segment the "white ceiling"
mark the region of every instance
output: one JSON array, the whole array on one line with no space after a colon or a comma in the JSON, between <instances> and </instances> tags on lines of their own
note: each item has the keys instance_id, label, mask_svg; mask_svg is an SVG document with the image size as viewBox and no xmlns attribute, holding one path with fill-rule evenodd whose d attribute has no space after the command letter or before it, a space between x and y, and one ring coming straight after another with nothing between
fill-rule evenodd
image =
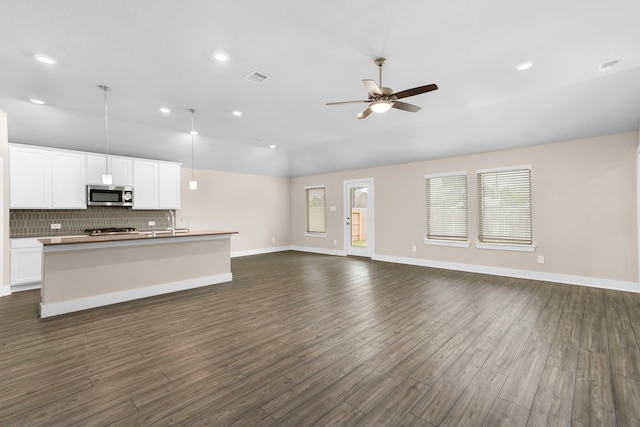
<instances>
[{"instance_id":1,"label":"white ceiling","mask_svg":"<svg viewBox=\"0 0 640 427\"><path fill-rule=\"evenodd\" d=\"M314 2L286 0L257 1L225 0L2 0L0 4L0 108L9 115L9 141L13 142L104 152L104 94L96 85L109 85L109 145L112 153L179 161L191 166L189 108L196 108L196 167L271 175L296 176L442 157L638 130L640 123L640 0L441 1L333 0ZM436 82L440 90L404 99L423 108L417 114L396 110L356 120L365 104L325 106L325 102L366 99L362 78L379 80L375 57L387 57L382 83L397 91ZM271 77L260 85L245 81L244 76L256 70ZM36 52L56 58L58 63L49 67L34 60ZM216 49L226 50L232 59L218 64L210 55ZM520 72L514 67L526 59L535 62L531 70ZM621 62L604 74L597 67L613 59ZM29 103L29 97L46 100L44 107ZM173 108L168 116L158 112L160 105ZM234 109L244 111L239 119L231 114Z\"/></svg>"}]
</instances>

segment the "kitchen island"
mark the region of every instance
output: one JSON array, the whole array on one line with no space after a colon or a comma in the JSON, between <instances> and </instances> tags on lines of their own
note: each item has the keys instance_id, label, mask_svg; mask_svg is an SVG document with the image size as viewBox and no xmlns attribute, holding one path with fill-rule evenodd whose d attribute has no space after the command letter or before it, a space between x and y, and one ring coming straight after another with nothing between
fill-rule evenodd
<instances>
[{"instance_id":1,"label":"kitchen island","mask_svg":"<svg viewBox=\"0 0 640 427\"><path fill-rule=\"evenodd\" d=\"M230 262L230 238L238 232L222 231L192 231L184 233L165 232L99 236L71 236L40 239L43 246L40 316L43 318L121 302L231 281L232 277Z\"/></svg>"}]
</instances>

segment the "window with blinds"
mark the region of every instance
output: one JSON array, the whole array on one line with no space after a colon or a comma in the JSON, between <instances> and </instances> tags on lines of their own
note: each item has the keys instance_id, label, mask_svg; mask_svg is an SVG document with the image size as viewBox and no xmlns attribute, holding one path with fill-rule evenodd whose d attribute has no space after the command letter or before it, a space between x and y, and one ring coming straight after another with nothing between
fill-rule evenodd
<instances>
[{"instance_id":1,"label":"window with blinds","mask_svg":"<svg viewBox=\"0 0 640 427\"><path fill-rule=\"evenodd\" d=\"M455 174L437 175L426 175L426 207L427 239L440 240L467 241L467 172L460 172Z\"/></svg>"},{"instance_id":2,"label":"window with blinds","mask_svg":"<svg viewBox=\"0 0 640 427\"><path fill-rule=\"evenodd\" d=\"M325 210L325 187L310 187L305 189L306 191L306 209L307 213L306 224L306 233L326 233Z\"/></svg>"},{"instance_id":3,"label":"window with blinds","mask_svg":"<svg viewBox=\"0 0 640 427\"><path fill-rule=\"evenodd\" d=\"M525 245L532 245L531 177L531 167L527 167L504 170L477 171L478 197L478 238L480 242Z\"/></svg>"}]
</instances>

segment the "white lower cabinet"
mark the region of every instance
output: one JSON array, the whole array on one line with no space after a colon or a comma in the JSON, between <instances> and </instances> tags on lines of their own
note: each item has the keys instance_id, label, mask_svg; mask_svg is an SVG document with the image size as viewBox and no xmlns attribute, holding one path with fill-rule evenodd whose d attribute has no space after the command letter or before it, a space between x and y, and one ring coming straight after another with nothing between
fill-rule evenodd
<instances>
[{"instance_id":1,"label":"white lower cabinet","mask_svg":"<svg viewBox=\"0 0 640 427\"><path fill-rule=\"evenodd\" d=\"M42 257L42 244L35 238L17 238L15 239L10 239L10 284L13 292L14 291L38 288L41 283Z\"/></svg>"}]
</instances>

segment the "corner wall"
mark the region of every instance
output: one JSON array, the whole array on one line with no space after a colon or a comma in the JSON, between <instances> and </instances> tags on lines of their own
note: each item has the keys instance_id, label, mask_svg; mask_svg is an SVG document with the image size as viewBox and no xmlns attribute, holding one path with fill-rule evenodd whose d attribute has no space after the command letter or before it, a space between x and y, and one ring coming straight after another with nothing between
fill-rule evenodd
<instances>
[{"instance_id":1,"label":"corner wall","mask_svg":"<svg viewBox=\"0 0 640 427\"><path fill-rule=\"evenodd\" d=\"M10 295L10 277L9 228L9 174L8 151L8 136L7 117L5 112L0 110L0 179L2 183L2 197L0 201L0 283L0 296Z\"/></svg>"},{"instance_id":2,"label":"corner wall","mask_svg":"<svg viewBox=\"0 0 640 427\"><path fill-rule=\"evenodd\" d=\"M231 248L232 256L238 256L277 251L289 248L290 243L289 232L289 178L195 169L195 176L199 187L195 190L190 190L188 184L191 177L191 169L183 167L181 173L181 187L182 209L178 210L176 217L177 227L186 227L186 220L181 222L181 218L188 217L191 230L222 230L240 232L231 238Z\"/></svg>"},{"instance_id":3,"label":"corner wall","mask_svg":"<svg viewBox=\"0 0 640 427\"><path fill-rule=\"evenodd\" d=\"M293 246L319 252L344 251L343 226L343 180L370 177L375 179L375 254L372 259L530 278L636 291L640 291L638 284L638 266L636 168L638 132L628 133L487 153L291 179L291 242ZM514 166L532 164L533 237L536 250L532 253L479 249L475 247L477 232L476 170ZM427 246L422 242L426 231L424 174L450 172L468 170L468 202L469 248ZM327 211L327 238L304 237L304 186L321 184L326 185ZM545 257L545 264L537 264L538 254ZM328 206L337 206L336 212L329 211ZM414 254L411 249L415 244L417 250Z\"/></svg>"}]
</instances>

